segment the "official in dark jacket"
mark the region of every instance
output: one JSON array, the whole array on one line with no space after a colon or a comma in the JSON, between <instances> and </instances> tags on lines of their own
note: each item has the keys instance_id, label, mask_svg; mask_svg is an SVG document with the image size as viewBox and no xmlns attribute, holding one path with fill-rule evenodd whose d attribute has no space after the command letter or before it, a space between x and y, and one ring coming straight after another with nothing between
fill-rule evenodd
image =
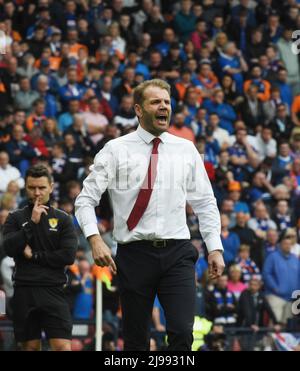
<instances>
[{"instance_id":1,"label":"official in dark jacket","mask_svg":"<svg viewBox=\"0 0 300 371\"><path fill-rule=\"evenodd\" d=\"M40 350L41 331L44 330L53 350L71 350L71 342L72 322L70 310L66 301L63 286L66 282L65 266L70 265L74 262L77 245L77 238L71 219L68 214L50 206L49 199L53 189L53 183L47 168L42 165L35 165L26 172L25 185L29 201L29 205L10 214L7 219L3 229L4 241L4 249L7 255L14 258L16 265L13 275L15 290L12 304L13 308L13 315L14 329L16 341L22 343L23 350Z\"/></svg>"},{"instance_id":2,"label":"official in dark jacket","mask_svg":"<svg viewBox=\"0 0 300 371\"><path fill-rule=\"evenodd\" d=\"M238 307L238 325L244 327L251 327L255 331L262 327L268 325L264 322L267 314L270 320L272 320L273 324L277 323L275 316L268 302L260 290L261 286L260 280L256 278L252 278L249 283L249 288L242 293L239 300Z\"/></svg>"}]
</instances>

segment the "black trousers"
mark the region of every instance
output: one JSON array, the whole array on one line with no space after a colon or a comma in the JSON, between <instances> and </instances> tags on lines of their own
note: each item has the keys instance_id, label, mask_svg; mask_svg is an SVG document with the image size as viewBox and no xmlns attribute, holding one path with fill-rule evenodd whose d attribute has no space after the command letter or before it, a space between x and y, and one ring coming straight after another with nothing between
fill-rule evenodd
<instances>
[{"instance_id":1,"label":"black trousers","mask_svg":"<svg viewBox=\"0 0 300 371\"><path fill-rule=\"evenodd\" d=\"M154 247L150 241L138 241L123 245L119 244L116 257L122 312L124 346L124 350L149 350L150 336L150 329L154 299L157 294L164 311L166 319L166 328L169 346L167 350L191 350L193 339L193 327L195 311L195 263L198 258L198 252L189 240L171 240L167 247Z\"/></svg>"}]
</instances>

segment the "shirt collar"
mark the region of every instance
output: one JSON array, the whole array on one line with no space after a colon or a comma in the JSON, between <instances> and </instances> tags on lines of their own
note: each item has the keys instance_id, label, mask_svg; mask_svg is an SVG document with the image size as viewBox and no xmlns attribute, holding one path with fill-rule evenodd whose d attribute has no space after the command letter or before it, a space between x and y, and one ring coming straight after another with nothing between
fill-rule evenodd
<instances>
[{"instance_id":1,"label":"shirt collar","mask_svg":"<svg viewBox=\"0 0 300 371\"><path fill-rule=\"evenodd\" d=\"M138 135L145 143L150 144L153 139L156 138L154 135L147 131L140 125L138 125L136 132ZM165 132L159 136L163 144L166 140L166 137L167 133Z\"/></svg>"}]
</instances>

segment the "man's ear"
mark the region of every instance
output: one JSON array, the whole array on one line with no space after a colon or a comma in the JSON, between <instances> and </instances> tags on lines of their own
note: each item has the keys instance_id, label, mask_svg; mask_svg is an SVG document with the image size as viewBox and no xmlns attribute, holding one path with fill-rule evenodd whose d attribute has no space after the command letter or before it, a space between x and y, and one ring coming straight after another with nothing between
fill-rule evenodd
<instances>
[{"instance_id":1,"label":"man's ear","mask_svg":"<svg viewBox=\"0 0 300 371\"><path fill-rule=\"evenodd\" d=\"M140 105L139 104L135 104L134 107L135 112L139 120L142 116L142 109Z\"/></svg>"}]
</instances>

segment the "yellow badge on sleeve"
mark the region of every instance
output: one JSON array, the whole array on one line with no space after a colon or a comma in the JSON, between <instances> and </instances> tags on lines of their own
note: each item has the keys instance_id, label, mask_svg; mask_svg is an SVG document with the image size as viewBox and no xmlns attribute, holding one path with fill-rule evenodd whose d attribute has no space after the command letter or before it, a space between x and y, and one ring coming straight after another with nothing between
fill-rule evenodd
<instances>
[{"instance_id":1,"label":"yellow badge on sleeve","mask_svg":"<svg viewBox=\"0 0 300 371\"><path fill-rule=\"evenodd\" d=\"M47 221L49 221L49 224L52 229L55 229L57 227L58 223L58 219L56 218L51 218Z\"/></svg>"}]
</instances>

